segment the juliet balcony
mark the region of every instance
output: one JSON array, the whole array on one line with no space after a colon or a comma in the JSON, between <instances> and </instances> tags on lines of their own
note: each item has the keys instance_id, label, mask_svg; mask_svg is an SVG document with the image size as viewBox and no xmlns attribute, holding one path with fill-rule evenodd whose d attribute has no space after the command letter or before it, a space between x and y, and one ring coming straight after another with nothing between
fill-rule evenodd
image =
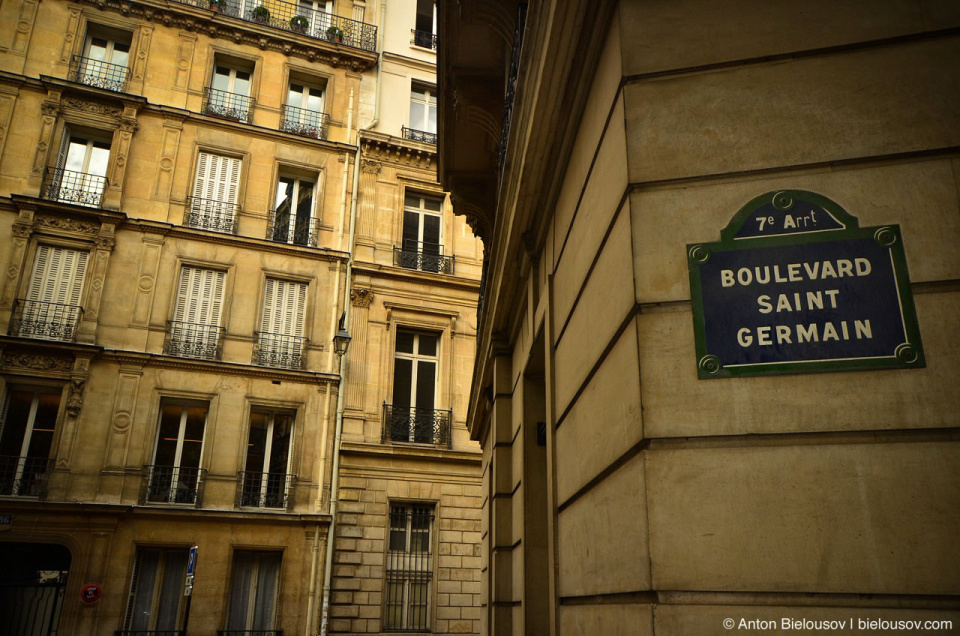
<instances>
[{"instance_id":1,"label":"juliet balcony","mask_svg":"<svg viewBox=\"0 0 960 636\"><path fill-rule=\"evenodd\" d=\"M206 469L174 466L146 465L144 469L140 496L139 500L140 504L184 504L200 507L202 498L202 494Z\"/></svg>"},{"instance_id":2,"label":"juliet balcony","mask_svg":"<svg viewBox=\"0 0 960 636\"><path fill-rule=\"evenodd\" d=\"M383 404L383 414L382 443L404 443L427 444L450 449L452 443L451 434L452 411L426 408Z\"/></svg>"},{"instance_id":3,"label":"juliet balcony","mask_svg":"<svg viewBox=\"0 0 960 636\"><path fill-rule=\"evenodd\" d=\"M68 72L68 79L85 85L117 92L125 92L129 71L127 67L77 55L73 55Z\"/></svg>"},{"instance_id":4,"label":"juliet balcony","mask_svg":"<svg viewBox=\"0 0 960 636\"><path fill-rule=\"evenodd\" d=\"M433 145L437 145L438 138L436 133L418 130L404 126L402 129L402 138L405 139Z\"/></svg>"},{"instance_id":5,"label":"juliet balcony","mask_svg":"<svg viewBox=\"0 0 960 636\"><path fill-rule=\"evenodd\" d=\"M246 471L239 471L236 507L252 507L268 509L288 509L290 501L292 497L293 483L296 476L292 474L269 473Z\"/></svg>"},{"instance_id":6,"label":"juliet balcony","mask_svg":"<svg viewBox=\"0 0 960 636\"><path fill-rule=\"evenodd\" d=\"M417 46L437 50L438 46L438 42L437 35L429 31L427 31L412 29L412 38L411 43Z\"/></svg>"},{"instance_id":7,"label":"juliet balcony","mask_svg":"<svg viewBox=\"0 0 960 636\"><path fill-rule=\"evenodd\" d=\"M394 247L394 265L399 267L432 273L453 274L454 270L455 257L442 254L443 246L439 244L421 242L405 241L403 247Z\"/></svg>"},{"instance_id":8,"label":"juliet balcony","mask_svg":"<svg viewBox=\"0 0 960 636\"><path fill-rule=\"evenodd\" d=\"M48 477L54 461L48 458L32 457L0 456L0 496L6 496L42 498L46 493Z\"/></svg>"},{"instance_id":9,"label":"juliet balcony","mask_svg":"<svg viewBox=\"0 0 960 636\"><path fill-rule=\"evenodd\" d=\"M163 350L165 354L180 357L211 360L219 360L222 352L222 345L225 328L215 325L201 324L169 320Z\"/></svg>"},{"instance_id":10,"label":"juliet balcony","mask_svg":"<svg viewBox=\"0 0 960 636\"><path fill-rule=\"evenodd\" d=\"M101 207L106 181L104 176L67 170L60 168L47 167L41 188L41 198L48 200L75 204L90 207Z\"/></svg>"},{"instance_id":11,"label":"juliet balcony","mask_svg":"<svg viewBox=\"0 0 960 636\"><path fill-rule=\"evenodd\" d=\"M9 329L9 335L65 342L70 342L74 341L78 325L83 313L82 306L23 299L15 299Z\"/></svg>"},{"instance_id":12,"label":"juliet balcony","mask_svg":"<svg viewBox=\"0 0 960 636\"><path fill-rule=\"evenodd\" d=\"M326 139L330 120L329 114L316 112L301 108L287 105L283 105L280 129L285 132L316 139Z\"/></svg>"},{"instance_id":13,"label":"juliet balcony","mask_svg":"<svg viewBox=\"0 0 960 636\"><path fill-rule=\"evenodd\" d=\"M202 112L206 114L239 122L252 123L252 114L255 101L252 97L212 88L205 86L203 94Z\"/></svg>"},{"instance_id":14,"label":"juliet balcony","mask_svg":"<svg viewBox=\"0 0 960 636\"><path fill-rule=\"evenodd\" d=\"M254 345L252 363L264 366L297 370L303 368L305 348L308 338L274 333L256 332L256 340Z\"/></svg>"},{"instance_id":15,"label":"juliet balcony","mask_svg":"<svg viewBox=\"0 0 960 636\"><path fill-rule=\"evenodd\" d=\"M279 212L275 211L268 221L265 238L272 241L303 246L316 247L318 238L313 219L306 223L295 220L291 220L289 212Z\"/></svg>"},{"instance_id":16,"label":"juliet balcony","mask_svg":"<svg viewBox=\"0 0 960 636\"><path fill-rule=\"evenodd\" d=\"M187 201L183 224L188 227L211 230L229 234L236 234L236 221L240 207L239 204L198 197L189 197Z\"/></svg>"}]
</instances>

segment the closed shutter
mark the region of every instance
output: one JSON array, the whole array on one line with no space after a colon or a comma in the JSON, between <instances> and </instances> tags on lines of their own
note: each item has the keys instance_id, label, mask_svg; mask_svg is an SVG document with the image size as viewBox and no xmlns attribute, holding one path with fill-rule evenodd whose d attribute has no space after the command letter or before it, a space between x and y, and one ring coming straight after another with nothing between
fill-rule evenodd
<instances>
[{"instance_id":1,"label":"closed shutter","mask_svg":"<svg viewBox=\"0 0 960 636\"><path fill-rule=\"evenodd\" d=\"M265 288L263 313L261 323L261 332L289 336L302 337L305 309L307 285L303 283L267 278Z\"/></svg>"},{"instance_id":2,"label":"closed shutter","mask_svg":"<svg viewBox=\"0 0 960 636\"><path fill-rule=\"evenodd\" d=\"M198 165L193 197L211 200L232 205L237 202L240 171L242 163L240 159L201 152L198 158Z\"/></svg>"},{"instance_id":3,"label":"closed shutter","mask_svg":"<svg viewBox=\"0 0 960 636\"><path fill-rule=\"evenodd\" d=\"M216 270L188 266L184 266L181 271L176 308L174 317L174 321L214 326L219 326L221 318L225 272Z\"/></svg>"},{"instance_id":4,"label":"closed shutter","mask_svg":"<svg viewBox=\"0 0 960 636\"><path fill-rule=\"evenodd\" d=\"M49 303L56 303L76 306L80 304L88 252L59 247L40 245L38 249L34 271L27 296L27 300Z\"/></svg>"}]
</instances>

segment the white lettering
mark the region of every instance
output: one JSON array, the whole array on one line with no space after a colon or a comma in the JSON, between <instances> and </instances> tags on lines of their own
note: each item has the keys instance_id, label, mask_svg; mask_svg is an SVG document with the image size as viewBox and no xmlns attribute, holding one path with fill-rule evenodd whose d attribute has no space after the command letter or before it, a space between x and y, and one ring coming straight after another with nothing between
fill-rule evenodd
<instances>
[{"instance_id":1,"label":"white lettering","mask_svg":"<svg viewBox=\"0 0 960 636\"><path fill-rule=\"evenodd\" d=\"M772 343L770 337L771 327L767 326L762 327L758 327L756 331L757 335L757 343L760 345L771 345Z\"/></svg>"},{"instance_id":2,"label":"white lettering","mask_svg":"<svg viewBox=\"0 0 960 636\"><path fill-rule=\"evenodd\" d=\"M785 325L777 325L776 328L777 344L792 344L791 339L791 331L789 327Z\"/></svg>"},{"instance_id":3,"label":"white lettering","mask_svg":"<svg viewBox=\"0 0 960 636\"><path fill-rule=\"evenodd\" d=\"M750 346L753 342L750 328L741 328L737 333L737 339L740 346L745 348Z\"/></svg>"},{"instance_id":4,"label":"white lettering","mask_svg":"<svg viewBox=\"0 0 960 636\"><path fill-rule=\"evenodd\" d=\"M803 325L796 325L797 337L798 343L809 342L819 342L818 327L816 324L809 324L805 329Z\"/></svg>"},{"instance_id":5,"label":"white lettering","mask_svg":"<svg viewBox=\"0 0 960 636\"><path fill-rule=\"evenodd\" d=\"M800 272L801 265L797 263L793 263L788 265L788 274L790 282L796 282L802 280Z\"/></svg>"},{"instance_id":6,"label":"white lettering","mask_svg":"<svg viewBox=\"0 0 960 636\"><path fill-rule=\"evenodd\" d=\"M770 295L762 295L757 298L757 301L760 307L759 312L763 314L767 314L771 312L773 308L770 302Z\"/></svg>"},{"instance_id":7,"label":"white lettering","mask_svg":"<svg viewBox=\"0 0 960 636\"><path fill-rule=\"evenodd\" d=\"M721 283L722 287L731 287L735 285L735 282L732 270L721 270Z\"/></svg>"},{"instance_id":8,"label":"white lettering","mask_svg":"<svg viewBox=\"0 0 960 636\"><path fill-rule=\"evenodd\" d=\"M865 258L856 258L855 261L857 276L866 276L870 274L872 270L871 264L869 260Z\"/></svg>"},{"instance_id":9,"label":"white lettering","mask_svg":"<svg viewBox=\"0 0 960 636\"><path fill-rule=\"evenodd\" d=\"M868 339L872 339L872 330L870 320L855 320L854 323L856 335L857 339L861 339L864 337Z\"/></svg>"}]
</instances>

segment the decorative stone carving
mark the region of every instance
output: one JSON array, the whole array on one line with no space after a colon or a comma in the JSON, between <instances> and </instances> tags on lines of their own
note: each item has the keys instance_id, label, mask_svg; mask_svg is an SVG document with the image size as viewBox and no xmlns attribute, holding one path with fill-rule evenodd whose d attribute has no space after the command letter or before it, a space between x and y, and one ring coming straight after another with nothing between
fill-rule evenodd
<instances>
[{"instance_id":1,"label":"decorative stone carving","mask_svg":"<svg viewBox=\"0 0 960 636\"><path fill-rule=\"evenodd\" d=\"M78 416L83 404L83 391L85 386L86 380L82 378L71 378L70 393L66 407L68 413L74 417Z\"/></svg>"},{"instance_id":2,"label":"decorative stone carving","mask_svg":"<svg viewBox=\"0 0 960 636\"><path fill-rule=\"evenodd\" d=\"M362 307L364 308L369 307L373 300L374 294L371 289L363 288L355 288L357 287L351 289L351 302L353 306Z\"/></svg>"},{"instance_id":3,"label":"decorative stone carving","mask_svg":"<svg viewBox=\"0 0 960 636\"><path fill-rule=\"evenodd\" d=\"M61 230L86 234L97 234L100 228L100 224L98 223L50 215L38 215L33 223L36 228L57 229Z\"/></svg>"},{"instance_id":4,"label":"decorative stone carving","mask_svg":"<svg viewBox=\"0 0 960 636\"><path fill-rule=\"evenodd\" d=\"M62 107L72 109L95 115L119 119L123 113L122 109L105 103L87 100L75 97L67 97L62 100Z\"/></svg>"},{"instance_id":5,"label":"decorative stone carving","mask_svg":"<svg viewBox=\"0 0 960 636\"><path fill-rule=\"evenodd\" d=\"M43 371L70 372L73 366L73 360L68 358L50 356L38 354L11 352L4 352L2 359L2 363L4 367L15 367Z\"/></svg>"}]
</instances>

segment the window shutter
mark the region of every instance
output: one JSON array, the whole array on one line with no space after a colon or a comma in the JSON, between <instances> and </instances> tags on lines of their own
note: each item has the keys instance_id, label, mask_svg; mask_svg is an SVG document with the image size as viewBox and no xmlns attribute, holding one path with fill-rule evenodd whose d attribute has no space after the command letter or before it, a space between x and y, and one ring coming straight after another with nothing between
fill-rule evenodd
<instances>
[{"instance_id":1,"label":"window shutter","mask_svg":"<svg viewBox=\"0 0 960 636\"><path fill-rule=\"evenodd\" d=\"M174 321L206 325L219 326L222 308L222 298L225 279L225 272L188 266L184 266L181 271L177 302L174 314Z\"/></svg>"},{"instance_id":2,"label":"window shutter","mask_svg":"<svg viewBox=\"0 0 960 636\"><path fill-rule=\"evenodd\" d=\"M240 159L201 152L198 157L198 164L194 190L194 197L213 200L223 203L234 204L237 200L239 178L242 163Z\"/></svg>"},{"instance_id":3,"label":"window shutter","mask_svg":"<svg viewBox=\"0 0 960 636\"><path fill-rule=\"evenodd\" d=\"M307 284L268 278L265 286L263 314L261 321L261 332L291 336L302 337L305 308Z\"/></svg>"},{"instance_id":4,"label":"window shutter","mask_svg":"<svg viewBox=\"0 0 960 636\"><path fill-rule=\"evenodd\" d=\"M28 300L79 306L80 304L88 253L76 250L51 246L41 245L37 249L36 265L27 295Z\"/></svg>"}]
</instances>

